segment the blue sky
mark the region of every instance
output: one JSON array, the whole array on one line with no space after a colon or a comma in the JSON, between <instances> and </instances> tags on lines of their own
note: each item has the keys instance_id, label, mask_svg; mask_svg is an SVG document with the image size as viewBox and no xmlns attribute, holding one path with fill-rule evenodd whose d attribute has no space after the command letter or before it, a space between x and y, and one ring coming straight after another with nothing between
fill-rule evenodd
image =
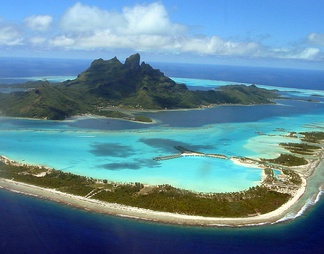
<instances>
[{"instance_id":1,"label":"blue sky","mask_svg":"<svg viewBox=\"0 0 324 254\"><path fill-rule=\"evenodd\" d=\"M9 0L1 0L0 19L0 56L24 56L70 58L87 58L92 59L100 57L107 59L116 55L120 59L135 52L142 53L142 60L155 61L196 62L203 63L248 65L268 65L282 67L315 68L324 68L324 0L273 0L269 1L255 0L175 0L155 1L127 0L123 1L105 0L64 1L50 0Z\"/></svg>"}]
</instances>

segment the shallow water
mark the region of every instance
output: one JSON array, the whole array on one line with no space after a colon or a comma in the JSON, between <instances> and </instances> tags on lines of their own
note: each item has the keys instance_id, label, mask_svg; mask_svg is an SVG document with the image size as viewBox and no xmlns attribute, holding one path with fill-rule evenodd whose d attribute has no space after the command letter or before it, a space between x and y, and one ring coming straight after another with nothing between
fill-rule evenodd
<instances>
[{"instance_id":1,"label":"shallow water","mask_svg":"<svg viewBox=\"0 0 324 254\"><path fill-rule=\"evenodd\" d=\"M285 137L289 132L318 130L324 127L324 103L317 103L302 101L278 100L276 105L240 106L219 106L214 108L194 110L151 112L144 113L145 115L155 119L156 123L150 125L90 116L70 119L65 121L52 121L6 118L0 118L0 154L4 155L21 162L44 165L72 173L119 182L141 182L145 184L170 184L176 187L201 192L226 192L243 190L260 183L262 171L255 167L247 167L235 164L231 160L185 157L163 161L156 161L152 158L179 153L173 146L182 146L195 151L211 154L222 154L229 157L233 156L261 158L274 158L284 151L278 144L282 142L291 142L296 140ZM193 79L191 82L201 85L204 80ZM309 91L305 90L305 97Z\"/></svg>"}]
</instances>

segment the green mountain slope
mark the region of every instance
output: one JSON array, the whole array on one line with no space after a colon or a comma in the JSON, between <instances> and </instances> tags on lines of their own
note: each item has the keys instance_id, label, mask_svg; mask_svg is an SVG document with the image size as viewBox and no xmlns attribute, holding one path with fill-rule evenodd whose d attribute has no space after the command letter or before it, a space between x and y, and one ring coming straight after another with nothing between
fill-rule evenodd
<instances>
[{"instance_id":1,"label":"green mountain slope","mask_svg":"<svg viewBox=\"0 0 324 254\"><path fill-rule=\"evenodd\" d=\"M8 94L0 94L0 110L3 115L51 119L63 119L72 115L86 113L100 114L103 109L112 107L134 109L167 109L192 108L216 104L254 104L271 103L270 99L277 97L275 92L251 86L238 85L232 86L225 86L218 90L202 91L191 91L183 84L178 84L163 74L160 70L154 69L148 64L142 62L140 65L140 54L135 54L126 59L123 65L116 57L107 61L100 59L93 61L90 67L79 75L75 80L71 80L55 85L44 82L40 85L37 82L37 88L31 90L26 92L19 92Z\"/></svg>"}]
</instances>

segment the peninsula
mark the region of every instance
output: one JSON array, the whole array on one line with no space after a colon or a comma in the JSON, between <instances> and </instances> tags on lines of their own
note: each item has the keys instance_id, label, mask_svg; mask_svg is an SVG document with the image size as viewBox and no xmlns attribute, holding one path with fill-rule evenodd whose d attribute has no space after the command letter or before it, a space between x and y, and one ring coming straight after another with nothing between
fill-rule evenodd
<instances>
[{"instance_id":1,"label":"peninsula","mask_svg":"<svg viewBox=\"0 0 324 254\"><path fill-rule=\"evenodd\" d=\"M8 93L0 93L0 114L6 116L36 118L41 119L62 120L73 115L90 114L146 122L150 122L151 120L137 114L135 116L124 111L129 110L140 112L144 110L189 109L221 104L240 104L245 105L274 103L270 100L278 97L277 92L259 88L254 85L249 86L243 85L230 85L207 91L197 91L189 90L185 84L178 84L163 74L160 70L154 69L148 64L140 61L140 54L134 54L126 59L124 65L115 57L109 60L98 59L92 62L89 68L84 71L75 79L56 84L52 84L46 81L28 82L28 89L24 91Z\"/></svg>"}]
</instances>

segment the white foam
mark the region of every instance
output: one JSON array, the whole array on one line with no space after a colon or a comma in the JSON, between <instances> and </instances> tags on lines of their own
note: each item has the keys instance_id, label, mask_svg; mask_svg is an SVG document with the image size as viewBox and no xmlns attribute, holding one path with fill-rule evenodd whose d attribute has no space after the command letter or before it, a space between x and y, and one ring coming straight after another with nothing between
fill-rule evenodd
<instances>
[{"instance_id":1,"label":"white foam","mask_svg":"<svg viewBox=\"0 0 324 254\"><path fill-rule=\"evenodd\" d=\"M285 221L292 220L301 216L311 207L315 205L320 199L324 192L324 190L323 190L320 188L318 193L312 197L308 198L305 203L303 207L296 213L292 212L291 213L287 213L283 218L277 221L277 222L281 222Z\"/></svg>"}]
</instances>

